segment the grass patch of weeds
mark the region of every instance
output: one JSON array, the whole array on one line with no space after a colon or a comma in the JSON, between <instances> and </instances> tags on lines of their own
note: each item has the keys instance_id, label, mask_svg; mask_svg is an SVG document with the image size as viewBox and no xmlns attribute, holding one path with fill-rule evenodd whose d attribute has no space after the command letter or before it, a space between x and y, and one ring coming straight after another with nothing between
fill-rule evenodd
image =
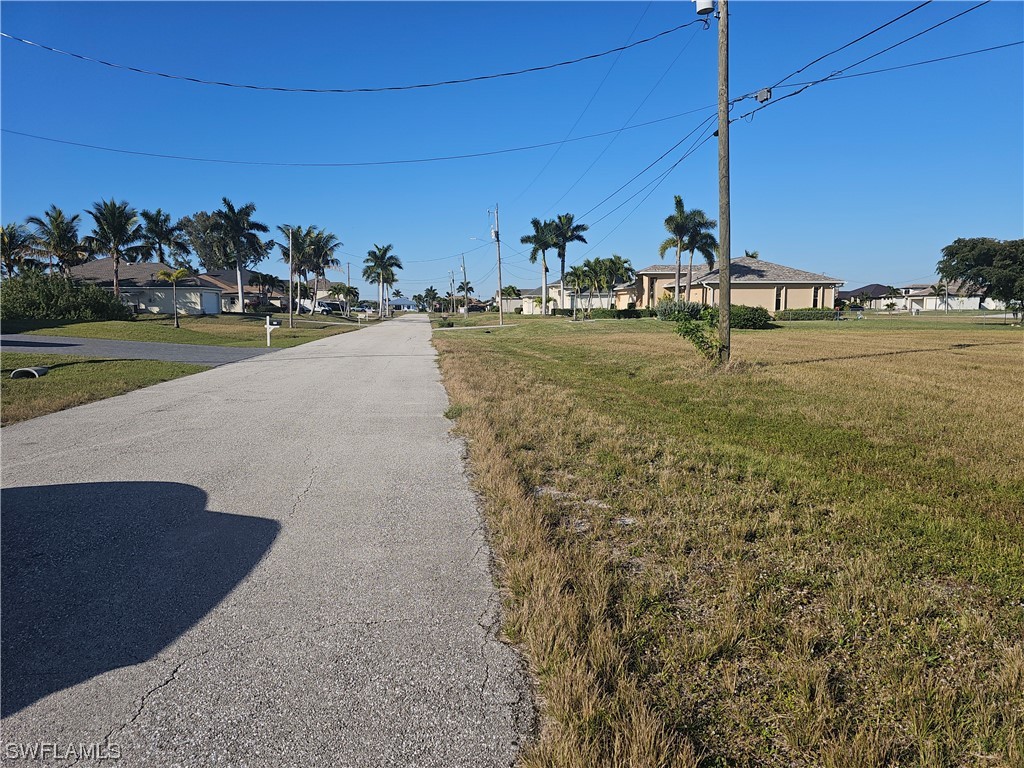
<instances>
[{"instance_id":1,"label":"grass patch of weeds","mask_svg":"<svg viewBox=\"0 0 1024 768\"><path fill-rule=\"evenodd\" d=\"M5 352L0 357L0 423L6 425L102 399L205 370L205 366L181 363L140 360L113 360L62 355L47 355ZM38 379L10 379L10 374L15 369L29 366L46 366L50 368L48 374Z\"/></svg>"},{"instance_id":2,"label":"grass patch of weeds","mask_svg":"<svg viewBox=\"0 0 1024 768\"><path fill-rule=\"evenodd\" d=\"M1015 387L1024 335L1010 326L932 318L875 318L854 322L800 322L769 333L734 333L733 356L740 362L725 371L708 368L667 322L524 323L499 334L437 334L434 338L450 398L464 407L456 427L468 440L475 481L485 500L492 542L505 593L505 631L525 652L537 676L545 726L522 760L527 766L896 765L1024 764L1024 449L1018 437L1024 406Z\"/></svg>"}]
</instances>

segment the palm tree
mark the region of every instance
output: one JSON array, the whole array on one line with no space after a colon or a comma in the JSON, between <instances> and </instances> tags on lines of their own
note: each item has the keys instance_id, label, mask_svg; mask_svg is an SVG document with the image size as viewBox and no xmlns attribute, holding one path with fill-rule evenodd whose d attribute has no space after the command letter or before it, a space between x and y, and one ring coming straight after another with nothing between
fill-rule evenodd
<instances>
[{"instance_id":1,"label":"palm tree","mask_svg":"<svg viewBox=\"0 0 1024 768\"><path fill-rule=\"evenodd\" d=\"M291 264L290 284L295 284L297 276L301 275L306 280L311 265L312 237L317 228L313 227L305 228L300 226L279 225L278 229L284 236L285 240L277 245L282 255L281 261ZM300 301L297 306L298 312L301 315L302 305ZM296 299L302 298L296 295Z\"/></svg>"},{"instance_id":2,"label":"palm tree","mask_svg":"<svg viewBox=\"0 0 1024 768\"><path fill-rule=\"evenodd\" d=\"M501 289L501 296L511 298L517 298L521 297L521 292L516 286L512 285L508 285Z\"/></svg>"},{"instance_id":3,"label":"palm tree","mask_svg":"<svg viewBox=\"0 0 1024 768\"><path fill-rule=\"evenodd\" d=\"M569 243L576 242L588 243L582 234L589 229L586 224L574 224L574 214L566 213L557 217L553 233L554 245L557 251L560 262L560 277L564 284L565 276L566 248Z\"/></svg>"},{"instance_id":4,"label":"palm tree","mask_svg":"<svg viewBox=\"0 0 1024 768\"><path fill-rule=\"evenodd\" d=\"M139 245L143 235L143 230L136 212L125 200L119 203L112 200L96 202L87 213L93 218L95 224L92 234L86 237L83 242L91 254L105 254L113 260L113 287L115 296L120 296L119 277L119 269L122 259L135 262L146 253L146 246Z\"/></svg>"},{"instance_id":5,"label":"palm tree","mask_svg":"<svg viewBox=\"0 0 1024 768\"><path fill-rule=\"evenodd\" d=\"M434 307L440 298L438 291L432 286L430 286L424 291L423 296L428 307L428 311L435 311Z\"/></svg>"},{"instance_id":6,"label":"palm tree","mask_svg":"<svg viewBox=\"0 0 1024 768\"><path fill-rule=\"evenodd\" d=\"M391 285L395 282L394 270L403 268L400 259L392 253L393 245L389 244L382 246L375 244L373 249L368 251L364 264L362 275L367 282L378 285L379 291L379 300L378 309L379 319L383 319L384 313L384 295L385 285Z\"/></svg>"},{"instance_id":7,"label":"palm tree","mask_svg":"<svg viewBox=\"0 0 1024 768\"><path fill-rule=\"evenodd\" d=\"M148 258L155 258L161 264L166 263L164 255L172 257L175 266L181 268L187 268L187 260L182 258L189 252L189 243L180 222L172 225L170 215L157 208L156 211L143 210L140 215L143 222L143 231L142 235L143 243L149 250Z\"/></svg>"},{"instance_id":8,"label":"palm tree","mask_svg":"<svg viewBox=\"0 0 1024 768\"><path fill-rule=\"evenodd\" d=\"M609 274L611 279L611 286L609 289L609 307L612 308L613 302L613 297L612 295L615 285L622 283L632 283L635 278L635 271L632 267L629 261L614 253L607 261Z\"/></svg>"},{"instance_id":9,"label":"palm tree","mask_svg":"<svg viewBox=\"0 0 1024 768\"><path fill-rule=\"evenodd\" d=\"M71 267L85 262L89 258L87 250L79 239L78 231L79 215L75 214L68 218L61 209L52 204L42 217L31 216L25 221L36 228L32 236L32 249L35 253L49 257L51 274L53 270L53 263L55 258L63 274L67 274Z\"/></svg>"},{"instance_id":10,"label":"palm tree","mask_svg":"<svg viewBox=\"0 0 1024 768\"><path fill-rule=\"evenodd\" d=\"M717 222L708 218L701 209L686 211L681 197L674 196L675 212L665 219L665 228L672 235L659 246L659 254L662 258L669 249L676 248L676 263L674 300L679 301L679 285L681 278L681 252L687 249L690 253L689 269L687 274L686 301L690 300L692 277L692 268L694 252L699 252L706 258L709 270L714 268L714 257L718 247L717 241L709 231L717 226Z\"/></svg>"},{"instance_id":11,"label":"palm tree","mask_svg":"<svg viewBox=\"0 0 1024 768\"><path fill-rule=\"evenodd\" d=\"M338 239L336 235L323 229L317 229L312 236L310 255L311 266L314 276L314 301L318 291L320 278L326 280L326 270L340 268L340 261L333 255L343 244Z\"/></svg>"},{"instance_id":12,"label":"palm tree","mask_svg":"<svg viewBox=\"0 0 1024 768\"><path fill-rule=\"evenodd\" d=\"M0 262L7 278L13 276L16 270L22 270L38 266L37 262L31 258L33 239L27 228L20 224L11 223L3 226L0 242Z\"/></svg>"},{"instance_id":13,"label":"palm tree","mask_svg":"<svg viewBox=\"0 0 1024 768\"><path fill-rule=\"evenodd\" d=\"M929 295L940 298L944 298L944 303L947 314L948 312L948 283L941 282L931 286Z\"/></svg>"},{"instance_id":14,"label":"palm tree","mask_svg":"<svg viewBox=\"0 0 1024 768\"><path fill-rule=\"evenodd\" d=\"M178 307L176 299L176 286L177 282L190 276L190 270L183 268L179 268L173 271L166 269L161 270L157 273L157 277L171 283L172 287L172 295L174 322L174 328L180 328L178 313Z\"/></svg>"},{"instance_id":15,"label":"palm tree","mask_svg":"<svg viewBox=\"0 0 1024 768\"><path fill-rule=\"evenodd\" d=\"M539 218L534 218L530 221L534 231L531 235L525 235L521 237L521 243L533 246L529 257L530 263L536 263L538 254L541 256L542 270L542 301L541 305L542 315L547 314L547 276L548 268L546 262L546 250L556 247L555 242L554 230L557 225L554 221L546 221L542 223Z\"/></svg>"},{"instance_id":16,"label":"palm tree","mask_svg":"<svg viewBox=\"0 0 1024 768\"><path fill-rule=\"evenodd\" d=\"M744 250L744 257L749 258L755 259L759 259L759 251L755 250L754 251Z\"/></svg>"},{"instance_id":17,"label":"palm tree","mask_svg":"<svg viewBox=\"0 0 1024 768\"><path fill-rule=\"evenodd\" d=\"M584 266L577 265L570 268L566 276L566 280L571 284L575 286L577 299L573 303L573 319L575 320L577 316L577 307L581 293L581 286L587 281L588 277Z\"/></svg>"},{"instance_id":18,"label":"palm tree","mask_svg":"<svg viewBox=\"0 0 1024 768\"><path fill-rule=\"evenodd\" d=\"M474 295L475 292L474 289L469 281L463 281L459 283L457 288L457 292L466 295Z\"/></svg>"},{"instance_id":19,"label":"palm tree","mask_svg":"<svg viewBox=\"0 0 1024 768\"><path fill-rule=\"evenodd\" d=\"M233 259L235 265L239 306L243 315L245 310L242 280L242 269L248 265L255 264L262 260L273 245L273 241L262 242L258 233L266 233L270 230L265 224L253 220L252 216L256 209L255 204L251 202L236 208L227 197L222 197L223 208L215 210L213 214L216 224L216 228L222 239L226 250L225 257Z\"/></svg>"}]
</instances>

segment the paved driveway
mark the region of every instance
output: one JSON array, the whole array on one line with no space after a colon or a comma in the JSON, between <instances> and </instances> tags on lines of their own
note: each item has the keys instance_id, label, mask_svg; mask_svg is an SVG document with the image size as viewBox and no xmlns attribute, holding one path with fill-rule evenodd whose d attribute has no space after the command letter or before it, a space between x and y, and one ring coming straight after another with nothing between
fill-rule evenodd
<instances>
[{"instance_id":1,"label":"paved driveway","mask_svg":"<svg viewBox=\"0 0 1024 768\"><path fill-rule=\"evenodd\" d=\"M215 366L252 358L274 350L266 348L246 348L96 339L28 334L0 334L0 348L4 351L50 354L63 354L124 359L145 359L192 363Z\"/></svg>"},{"instance_id":2,"label":"paved driveway","mask_svg":"<svg viewBox=\"0 0 1024 768\"><path fill-rule=\"evenodd\" d=\"M481 521L462 466L463 445L451 436L426 318L411 316L354 333L337 336L3 428L2 502L3 738L5 753L94 749L83 765L116 751L123 765L509 766L531 728L532 712L520 659L496 639L497 603ZM73 760L48 759L41 764L69 765Z\"/></svg>"}]
</instances>

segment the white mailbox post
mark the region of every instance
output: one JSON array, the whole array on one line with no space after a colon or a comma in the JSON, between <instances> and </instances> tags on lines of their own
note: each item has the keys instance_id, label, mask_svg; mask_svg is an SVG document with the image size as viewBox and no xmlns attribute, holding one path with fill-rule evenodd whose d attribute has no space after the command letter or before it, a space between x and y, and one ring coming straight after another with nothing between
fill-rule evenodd
<instances>
[{"instance_id":1,"label":"white mailbox post","mask_svg":"<svg viewBox=\"0 0 1024 768\"><path fill-rule=\"evenodd\" d=\"M271 346L271 333L280 327L280 321L272 320L270 315L267 315L266 320L267 348Z\"/></svg>"}]
</instances>

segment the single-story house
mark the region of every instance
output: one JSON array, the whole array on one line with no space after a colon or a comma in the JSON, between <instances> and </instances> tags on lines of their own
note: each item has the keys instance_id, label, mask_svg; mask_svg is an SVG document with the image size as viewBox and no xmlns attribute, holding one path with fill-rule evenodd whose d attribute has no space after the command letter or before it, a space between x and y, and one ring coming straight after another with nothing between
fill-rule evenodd
<instances>
[{"instance_id":1,"label":"single-story house","mask_svg":"<svg viewBox=\"0 0 1024 768\"><path fill-rule=\"evenodd\" d=\"M175 267L157 262L123 263L119 266L119 288L122 301L135 307L136 311L158 314L173 314L176 308L178 314L197 315L212 315L221 313L222 292L219 287L207 283L197 276L190 276L178 282L175 290L169 282L156 276L162 270L175 271ZM95 285L113 292L113 258L103 258L70 268L70 274L74 280Z\"/></svg>"},{"instance_id":2,"label":"single-story house","mask_svg":"<svg viewBox=\"0 0 1024 768\"><path fill-rule=\"evenodd\" d=\"M236 270L232 268L213 270L201 274L197 277L204 284L222 291L222 304L221 311L228 312L238 312L242 310L238 306L238 291ZM265 297L256 286L250 286L249 281L253 273L249 270L243 268L241 273L244 302L248 305L255 305L261 303ZM282 300L286 304L287 290L287 280L284 296L275 301L270 302L280 305Z\"/></svg>"},{"instance_id":3,"label":"single-story house","mask_svg":"<svg viewBox=\"0 0 1024 768\"><path fill-rule=\"evenodd\" d=\"M674 296L675 270L674 258L670 263L654 264L636 272L636 280L632 283L616 287L614 295L614 307L620 309L630 308L630 304L638 309L654 308L661 299ZM680 297L684 296L688 270L687 264L682 264L680 271ZM703 267L694 271L694 277L705 274L707 270ZM691 287L691 299L700 301L699 297L694 299Z\"/></svg>"},{"instance_id":4,"label":"single-story house","mask_svg":"<svg viewBox=\"0 0 1024 768\"><path fill-rule=\"evenodd\" d=\"M979 291L971 289L958 281L950 281L948 287L938 282L931 284L912 284L897 289L899 295L873 299L870 303L871 308L886 309L890 302L896 305L895 309L907 311L945 311L982 310L986 309L999 310L1005 309L1005 303L994 299L983 299ZM941 286L942 290L937 294L933 286Z\"/></svg>"},{"instance_id":5,"label":"single-story house","mask_svg":"<svg viewBox=\"0 0 1024 768\"><path fill-rule=\"evenodd\" d=\"M882 299L890 294L890 287L882 284L870 284L853 290L839 291L837 296L838 300L853 303L861 303L865 306L870 306L871 301Z\"/></svg>"},{"instance_id":6,"label":"single-story house","mask_svg":"<svg viewBox=\"0 0 1024 768\"><path fill-rule=\"evenodd\" d=\"M759 306L773 312L789 309L812 308L834 308L836 300L838 287L844 284L840 279L748 257L739 257L730 262L730 300L733 305ZM695 279L693 285L696 290L691 289L691 300L713 305L718 303L719 270L715 269Z\"/></svg>"},{"instance_id":7,"label":"single-story house","mask_svg":"<svg viewBox=\"0 0 1024 768\"><path fill-rule=\"evenodd\" d=\"M616 307L616 293L622 286L615 286L611 292L598 290L584 289L577 292L572 284L564 285L558 279L548 284L548 312L558 309L585 311L593 309L607 309ZM509 306L522 306L523 314L541 314L542 287L528 289L521 289L521 299L515 300L505 299L505 312L510 311ZM522 302L513 305L511 301Z\"/></svg>"}]
</instances>

